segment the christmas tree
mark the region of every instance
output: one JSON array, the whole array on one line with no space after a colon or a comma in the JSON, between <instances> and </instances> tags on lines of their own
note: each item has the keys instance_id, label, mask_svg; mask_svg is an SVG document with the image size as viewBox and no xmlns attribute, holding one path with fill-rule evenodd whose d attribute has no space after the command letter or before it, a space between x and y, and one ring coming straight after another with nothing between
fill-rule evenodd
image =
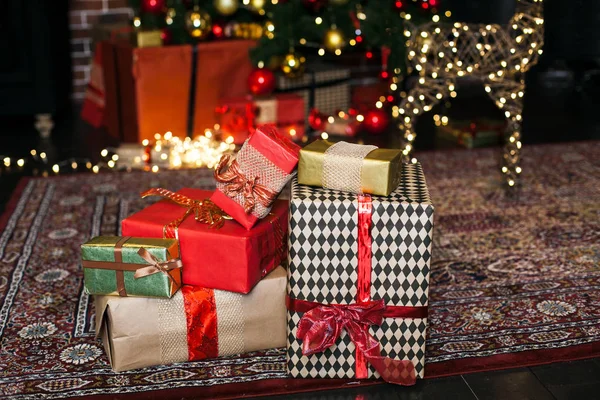
<instances>
[{"instance_id":1,"label":"christmas tree","mask_svg":"<svg viewBox=\"0 0 600 400\"><path fill-rule=\"evenodd\" d=\"M162 29L165 44L177 44L234 38L258 39L257 47L250 54L255 65L281 69L290 76L302 74L306 58L341 54L348 51L364 53L368 59L380 53L382 61L382 78L404 72L406 55L405 21L410 20L415 24L438 19L443 15L450 16L449 12L440 15L440 0L226 0L129 0L135 13L134 26L147 29Z\"/></svg>"},{"instance_id":2,"label":"christmas tree","mask_svg":"<svg viewBox=\"0 0 600 400\"><path fill-rule=\"evenodd\" d=\"M412 0L398 1L386 0L376 1L354 0L296 0L284 1L273 1L265 7L267 16L271 23L252 54L253 61L266 63L283 55L282 64L284 71L294 69L289 66L289 60L298 69L296 60L302 57L290 57L296 52L310 56L340 55L348 51L364 53L368 59L378 53L382 56L382 78L404 72L406 55L405 21L410 20L417 23L439 19L439 0Z\"/></svg>"}]
</instances>

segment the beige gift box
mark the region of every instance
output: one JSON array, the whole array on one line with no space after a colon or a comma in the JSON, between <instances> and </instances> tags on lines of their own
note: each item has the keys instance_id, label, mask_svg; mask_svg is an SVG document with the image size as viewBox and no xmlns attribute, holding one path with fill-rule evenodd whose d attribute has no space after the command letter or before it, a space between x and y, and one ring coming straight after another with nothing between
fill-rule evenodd
<instances>
[{"instance_id":1,"label":"beige gift box","mask_svg":"<svg viewBox=\"0 0 600 400\"><path fill-rule=\"evenodd\" d=\"M101 337L112 368L116 371L124 371L156 365L162 365L286 346L286 310L285 306L286 284L286 270L280 266L268 275L248 295L216 290L185 286L170 299L105 296L95 296L96 318L96 336Z\"/></svg>"}]
</instances>

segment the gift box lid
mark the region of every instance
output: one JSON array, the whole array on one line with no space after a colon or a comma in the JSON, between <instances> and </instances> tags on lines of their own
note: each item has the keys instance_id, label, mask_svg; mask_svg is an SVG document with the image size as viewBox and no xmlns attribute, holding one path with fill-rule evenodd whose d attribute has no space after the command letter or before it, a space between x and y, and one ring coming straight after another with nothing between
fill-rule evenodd
<instances>
[{"instance_id":1,"label":"gift box lid","mask_svg":"<svg viewBox=\"0 0 600 400\"><path fill-rule=\"evenodd\" d=\"M221 228L217 229L211 227L207 224L196 222L192 215L183 221L179 227L180 241L182 232L197 233L219 237L230 238L226 240L235 240L246 239L251 240L262 235L269 234L270 230L270 219L261 220L252 230L247 230L241 225L234 221L226 221ZM166 199L162 199L151 204L147 207L123 220L122 225L124 231L128 231L131 226L144 227L148 226L152 227L157 226L161 227L168 224L185 212L185 208ZM183 188L176 193L197 200L209 199L214 192L205 190L190 188ZM277 200L273 203L272 214L281 215L281 210L287 208L287 202L282 200Z\"/></svg>"},{"instance_id":2,"label":"gift box lid","mask_svg":"<svg viewBox=\"0 0 600 400\"><path fill-rule=\"evenodd\" d=\"M421 165L418 163L403 164L400 171L399 186L388 196L381 196L371 195L373 203L401 203L405 205L418 204L422 206L434 208L433 207ZM315 201L328 204L332 203L355 202L357 199L357 194L302 185L298 184L296 177L292 185L292 192L291 201L298 203Z\"/></svg>"},{"instance_id":3,"label":"gift box lid","mask_svg":"<svg viewBox=\"0 0 600 400\"><path fill-rule=\"evenodd\" d=\"M122 246L122 257L124 263L141 264L148 264L138 253L138 249L144 248L154 256L161 261L177 258L179 257L179 248L177 239L145 238L130 237ZM114 251L111 251L122 238L119 236L98 236L93 238L81 245L81 250L82 260L99 261L114 262ZM103 250L109 248L108 252Z\"/></svg>"},{"instance_id":4,"label":"gift box lid","mask_svg":"<svg viewBox=\"0 0 600 400\"><path fill-rule=\"evenodd\" d=\"M300 151L301 148L288 137L278 132L277 128L271 125L262 125L252 134L249 140L254 148L258 149L265 157L289 174L297 165Z\"/></svg>"}]
</instances>

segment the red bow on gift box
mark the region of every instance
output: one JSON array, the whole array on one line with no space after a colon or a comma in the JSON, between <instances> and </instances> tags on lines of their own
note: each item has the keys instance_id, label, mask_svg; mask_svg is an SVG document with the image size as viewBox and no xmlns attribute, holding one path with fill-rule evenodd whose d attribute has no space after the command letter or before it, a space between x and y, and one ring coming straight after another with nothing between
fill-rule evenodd
<instances>
[{"instance_id":1,"label":"red bow on gift box","mask_svg":"<svg viewBox=\"0 0 600 400\"><path fill-rule=\"evenodd\" d=\"M343 329L347 331L350 338L358 350L375 369L386 382L406 386L416 384L416 374L414 364L409 360L399 360L382 356L379 343L369 332L369 325L381 325L383 318L427 318L427 307L414 307L386 306L383 300L371 301L346 305L333 304L327 305L286 297L288 311L304 312L298 325L297 336L302 342L302 354L308 356L322 352L334 345L340 336Z\"/></svg>"},{"instance_id":2,"label":"red bow on gift box","mask_svg":"<svg viewBox=\"0 0 600 400\"><path fill-rule=\"evenodd\" d=\"M278 194L268 187L259 182L259 176L248 177L243 173L236 159L230 154L224 154L221 158L215 170L214 175L216 181L224 184L224 193L230 197L234 197L240 193L244 199L244 210L248 215L254 208L257 201L265 207L269 207L274 201Z\"/></svg>"},{"instance_id":3,"label":"red bow on gift box","mask_svg":"<svg viewBox=\"0 0 600 400\"><path fill-rule=\"evenodd\" d=\"M302 341L302 354L307 356L323 352L335 344L344 328L356 348L355 365L357 379L367 378L367 362L371 364L386 382L407 386L416 384L416 374L415 367L411 360L400 360L382 356L379 342L368 332L371 325L381 325L384 318L427 318L428 312L427 306L388 306L383 299L371 300L371 274L372 244L370 231L372 223L372 198L367 195L358 195L358 232L357 302L353 304L323 304L289 297L285 298L288 311L302 313L295 336Z\"/></svg>"},{"instance_id":4,"label":"red bow on gift box","mask_svg":"<svg viewBox=\"0 0 600 400\"><path fill-rule=\"evenodd\" d=\"M207 224L212 228L221 228L225 220L229 220L232 218L224 212L211 201L207 199L201 201L192 199L184 195L161 188L152 188L142 193L140 197L145 198L151 196L159 196L176 204L185 208L185 212L181 217L176 219L163 227L163 237L168 238L178 238L178 227L189 215L194 214L196 221Z\"/></svg>"}]
</instances>

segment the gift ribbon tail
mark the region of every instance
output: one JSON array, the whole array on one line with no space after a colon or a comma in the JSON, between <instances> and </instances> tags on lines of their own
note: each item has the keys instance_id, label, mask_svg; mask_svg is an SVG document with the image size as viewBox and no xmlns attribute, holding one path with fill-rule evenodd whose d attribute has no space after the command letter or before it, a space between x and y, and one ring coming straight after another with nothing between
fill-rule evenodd
<instances>
[{"instance_id":1,"label":"gift ribbon tail","mask_svg":"<svg viewBox=\"0 0 600 400\"><path fill-rule=\"evenodd\" d=\"M370 363L386 382L404 386L413 386L416 382L416 373L414 365L410 360L399 360L381 356L373 356L365 355L366 360Z\"/></svg>"}]
</instances>

